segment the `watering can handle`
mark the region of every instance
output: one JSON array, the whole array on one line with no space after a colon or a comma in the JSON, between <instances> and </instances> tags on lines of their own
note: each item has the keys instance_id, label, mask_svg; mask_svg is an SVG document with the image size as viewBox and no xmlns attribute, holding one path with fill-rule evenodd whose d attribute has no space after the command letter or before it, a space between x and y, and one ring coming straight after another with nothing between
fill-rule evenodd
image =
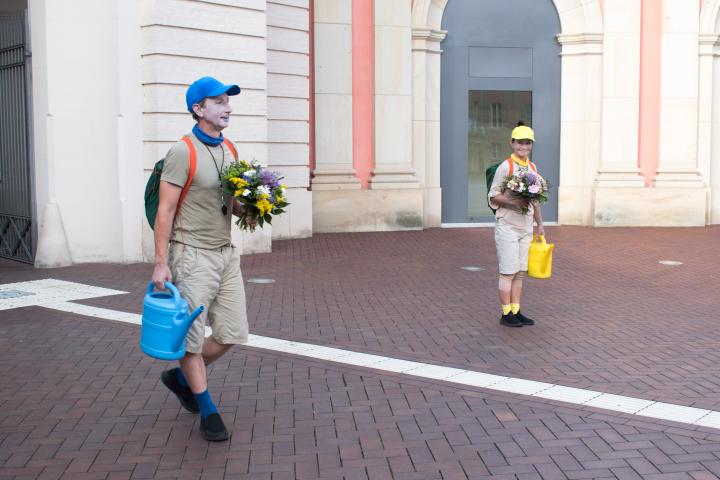
<instances>
[{"instance_id":1,"label":"watering can handle","mask_svg":"<svg viewBox=\"0 0 720 480\"><path fill-rule=\"evenodd\" d=\"M539 240L541 244L546 244L546 240L544 235L534 235L534 241L538 241Z\"/></svg>"},{"instance_id":2,"label":"watering can handle","mask_svg":"<svg viewBox=\"0 0 720 480\"><path fill-rule=\"evenodd\" d=\"M170 282L166 281L164 285L166 289L168 289L171 291L175 305L178 309L181 307L180 303L181 297L179 292L175 286ZM147 293L150 294L153 292L153 287L154 285L152 281L149 281L147 289Z\"/></svg>"}]
</instances>

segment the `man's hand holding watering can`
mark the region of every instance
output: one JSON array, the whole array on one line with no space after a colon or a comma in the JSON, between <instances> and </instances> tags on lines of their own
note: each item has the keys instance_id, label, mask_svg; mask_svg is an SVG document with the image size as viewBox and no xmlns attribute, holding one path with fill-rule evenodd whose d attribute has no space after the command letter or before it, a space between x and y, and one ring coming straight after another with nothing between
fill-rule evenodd
<instances>
[{"instance_id":1,"label":"man's hand holding watering can","mask_svg":"<svg viewBox=\"0 0 720 480\"><path fill-rule=\"evenodd\" d=\"M156 262L155 265L152 277L152 281L155 288L159 290L163 290L166 281L172 282L172 274L167 263L168 262Z\"/></svg>"}]
</instances>

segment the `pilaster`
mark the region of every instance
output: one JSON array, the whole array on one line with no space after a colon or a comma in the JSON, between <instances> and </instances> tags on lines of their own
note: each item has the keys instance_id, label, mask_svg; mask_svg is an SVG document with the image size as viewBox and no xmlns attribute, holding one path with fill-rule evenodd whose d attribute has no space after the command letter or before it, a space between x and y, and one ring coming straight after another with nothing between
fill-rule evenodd
<instances>
[{"instance_id":1,"label":"pilaster","mask_svg":"<svg viewBox=\"0 0 720 480\"><path fill-rule=\"evenodd\" d=\"M315 14L314 25L315 125L315 167L311 184L313 191L322 190L353 190L360 189L360 182L353 167L352 116L352 0L314 0Z\"/></svg>"},{"instance_id":2,"label":"pilaster","mask_svg":"<svg viewBox=\"0 0 720 480\"><path fill-rule=\"evenodd\" d=\"M720 77L720 34L701 34L699 44L698 140L698 170L709 186L707 223L712 224L720 224Z\"/></svg>"},{"instance_id":3,"label":"pilaster","mask_svg":"<svg viewBox=\"0 0 720 480\"><path fill-rule=\"evenodd\" d=\"M581 33L577 34L562 34L557 37L562 49L561 123L560 152L560 184L558 188L558 219L560 223L574 225L591 225L593 220L592 201L593 185L598 171L600 162L602 69L603 35L599 33Z\"/></svg>"},{"instance_id":4,"label":"pilaster","mask_svg":"<svg viewBox=\"0 0 720 480\"><path fill-rule=\"evenodd\" d=\"M440 185L440 76L441 54L440 43L445 37L447 32L428 28L412 28L413 101L413 122L412 149L413 167L420 182L423 193L423 227L439 227L441 223L441 213L442 191Z\"/></svg>"},{"instance_id":5,"label":"pilaster","mask_svg":"<svg viewBox=\"0 0 720 480\"><path fill-rule=\"evenodd\" d=\"M375 30L375 166L370 183L371 189L419 189L419 180L413 167L412 156L412 52L411 9L405 0L374 0Z\"/></svg>"},{"instance_id":6,"label":"pilaster","mask_svg":"<svg viewBox=\"0 0 720 480\"><path fill-rule=\"evenodd\" d=\"M606 0L604 6L605 31L603 41L602 82L602 109L600 150L601 154L597 183L598 188L623 186L632 187L642 187L644 183L638 169L640 77L640 48L641 0Z\"/></svg>"},{"instance_id":7,"label":"pilaster","mask_svg":"<svg viewBox=\"0 0 720 480\"><path fill-rule=\"evenodd\" d=\"M687 187L704 188L704 183L699 171L698 160L698 98L699 44L698 40L699 26L699 3L680 0L662 0L663 18L662 48L660 156L658 174L655 180L655 187Z\"/></svg>"}]
</instances>

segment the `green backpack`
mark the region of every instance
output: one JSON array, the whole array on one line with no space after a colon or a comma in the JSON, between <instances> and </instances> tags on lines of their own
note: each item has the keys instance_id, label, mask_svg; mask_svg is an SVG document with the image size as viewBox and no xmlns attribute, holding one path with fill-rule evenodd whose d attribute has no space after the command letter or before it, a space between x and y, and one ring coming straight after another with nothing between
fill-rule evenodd
<instances>
[{"instance_id":1,"label":"green backpack","mask_svg":"<svg viewBox=\"0 0 720 480\"><path fill-rule=\"evenodd\" d=\"M159 202L159 192L161 177L164 165L164 158L156 163L147 183L144 196L145 214L149 224L153 230L154 228ZM181 140L188 146L189 152L189 171L188 178L181 192L176 211L176 216L179 211L192 182L196 170L197 162L197 156L195 148L191 140L188 136L184 136ZM224 139L224 143L232 153L233 157L237 160L237 152L233 144L228 139Z\"/></svg>"},{"instance_id":2,"label":"green backpack","mask_svg":"<svg viewBox=\"0 0 720 480\"><path fill-rule=\"evenodd\" d=\"M487 193L489 193L497 170L500 165L505 162L508 162L509 166L509 175L512 176L514 171L514 163L511 157L491 166L487 167L486 172L486 177ZM487 199L488 206L494 215L496 211L490 204L489 199ZM531 169L536 172L538 172L534 164L531 161L529 164Z\"/></svg>"},{"instance_id":3,"label":"green backpack","mask_svg":"<svg viewBox=\"0 0 720 480\"><path fill-rule=\"evenodd\" d=\"M159 202L159 192L161 177L164 165L164 157L156 163L146 185L144 197L145 214L151 228L153 230L157 214ZM189 137L185 136L181 139L187 144L189 151L189 171L188 178L181 192L177 207L176 214L180 209L194 176L197 164L197 158L196 151Z\"/></svg>"}]
</instances>

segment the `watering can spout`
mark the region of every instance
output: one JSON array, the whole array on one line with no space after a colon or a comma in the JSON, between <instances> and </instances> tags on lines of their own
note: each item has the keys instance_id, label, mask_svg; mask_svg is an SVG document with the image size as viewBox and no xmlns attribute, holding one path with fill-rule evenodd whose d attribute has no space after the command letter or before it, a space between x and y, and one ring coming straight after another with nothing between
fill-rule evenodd
<instances>
[{"instance_id":1,"label":"watering can spout","mask_svg":"<svg viewBox=\"0 0 720 480\"><path fill-rule=\"evenodd\" d=\"M197 317L199 315L203 312L205 308L204 305L201 305L195 309L192 313L185 318L183 323L181 327L184 332L183 337L187 332L190 328L193 322Z\"/></svg>"}]
</instances>

